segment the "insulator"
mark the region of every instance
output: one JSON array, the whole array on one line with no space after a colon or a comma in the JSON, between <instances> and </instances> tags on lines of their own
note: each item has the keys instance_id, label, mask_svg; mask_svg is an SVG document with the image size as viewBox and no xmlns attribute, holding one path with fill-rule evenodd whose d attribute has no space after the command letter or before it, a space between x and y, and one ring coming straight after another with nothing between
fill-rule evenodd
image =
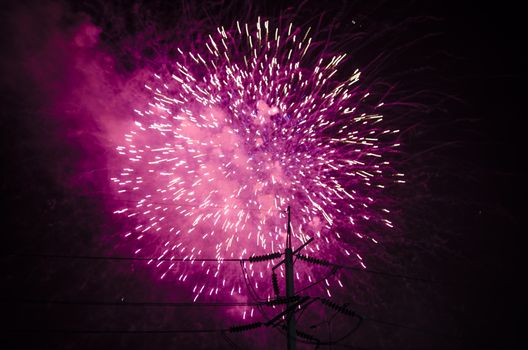
<instances>
[{"instance_id":1,"label":"insulator","mask_svg":"<svg viewBox=\"0 0 528 350\"><path fill-rule=\"evenodd\" d=\"M275 272L273 272L272 277L272 279L273 289L276 296L279 296L280 292L277 275Z\"/></svg>"},{"instance_id":2,"label":"insulator","mask_svg":"<svg viewBox=\"0 0 528 350\"><path fill-rule=\"evenodd\" d=\"M265 255L255 256L251 257L250 256L248 260L251 262L257 262L269 260L272 260L280 257L282 254L278 252L274 253L272 253Z\"/></svg>"},{"instance_id":3,"label":"insulator","mask_svg":"<svg viewBox=\"0 0 528 350\"><path fill-rule=\"evenodd\" d=\"M296 330L296 334L301 338L305 338L304 339L316 342L319 342L319 340L313 336L311 335L298 330Z\"/></svg>"},{"instance_id":4,"label":"insulator","mask_svg":"<svg viewBox=\"0 0 528 350\"><path fill-rule=\"evenodd\" d=\"M354 316L356 315L355 312L343 306L337 304L329 300L321 298L320 301L325 305L343 314L350 316Z\"/></svg>"},{"instance_id":5,"label":"insulator","mask_svg":"<svg viewBox=\"0 0 528 350\"><path fill-rule=\"evenodd\" d=\"M330 266L331 264L330 262L323 260L311 257L306 256L301 254L297 254L297 258L298 258L301 260L311 263L324 266Z\"/></svg>"},{"instance_id":6,"label":"insulator","mask_svg":"<svg viewBox=\"0 0 528 350\"><path fill-rule=\"evenodd\" d=\"M298 301L300 299L299 296L291 296L293 297L285 298L279 298L270 300L265 302L265 304L271 306L271 305L275 305L286 304Z\"/></svg>"},{"instance_id":7,"label":"insulator","mask_svg":"<svg viewBox=\"0 0 528 350\"><path fill-rule=\"evenodd\" d=\"M300 331L296 329L296 335L301 338L315 342L320 343L320 340L313 336L304 332ZM280 327L284 330L287 330L287 328L284 324Z\"/></svg>"},{"instance_id":8,"label":"insulator","mask_svg":"<svg viewBox=\"0 0 528 350\"><path fill-rule=\"evenodd\" d=\"M229 328L229 332L233 333L247 331L249 330L258 328L262 326L262 323L260 322L254 322L256 323L246 324L247 325L234 326Z\"/></svg>"}]
</instances>

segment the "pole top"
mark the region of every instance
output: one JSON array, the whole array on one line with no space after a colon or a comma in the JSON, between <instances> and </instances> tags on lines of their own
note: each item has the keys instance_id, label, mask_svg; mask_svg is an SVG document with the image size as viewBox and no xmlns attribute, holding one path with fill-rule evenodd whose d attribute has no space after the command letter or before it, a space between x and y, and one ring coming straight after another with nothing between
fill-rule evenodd
<instances>
[{"instance_id":1,"label":"pole top","mask_svg":"<svg viewBox=\"0 0 528 350\"><path fill-rule=\"evenodd\" d=\"M288 216L287 231L287 236L286 247L290 249L292 248L291 231L291 213L290 206L288 206L287 209Z\"/></svg>"}]
</instances>

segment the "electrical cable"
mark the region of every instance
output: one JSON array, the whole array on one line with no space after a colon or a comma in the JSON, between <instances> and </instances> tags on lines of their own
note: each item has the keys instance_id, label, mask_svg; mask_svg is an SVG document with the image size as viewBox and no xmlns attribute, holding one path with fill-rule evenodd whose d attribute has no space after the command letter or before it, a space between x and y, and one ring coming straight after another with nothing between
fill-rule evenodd
<instances>
[{"instance_id":1,"label":"electrical cable","mask_svg":"<svg viewBox=\"0 0 528 350\"><path fill-rule=\"evenodd\" d=\"M60 305L83 306L107 306L140 307L242 307L266 305L264 303L223 302L130 302L126 301L120 302L97 301L81 300L57 300L49 299L51 300L38 299L40 300L32 299L11 299L9 300L0 300L0 304L13 304L11 303L34 305Z\"/></svg>"},{"instance_id":2,"label":"electrical cable","mask_svg":"<svg viewBox=\"0 0 528 350\"><path fill-rule=\"evenodd\" d=\"M338 266L334 266L331 271L327 275L316 281L298 291L295 292L298 293L299 293L304 291L320 283L326 279L336 274L339 269L339 267Z\"/></svg>"},{"instance_id":3,"label":"electrical cable","mask_svg":"<svg viewBox=\"0 0 528 350\"><path fill-rule=\"evenodd\" d=\"M188 329L184 330L180 329L174 330L169 329L167 330L111 330L89 329L10 329L6 332L11 333L30 333L47 334L51 333L68 334L165 334L188 333L215 333L225 331L224 329L205 329L201 330L195 329Z\"/></svg>"},{"instance_id":4,"label":"electrical cable","mask_svg":"<svg viewBox=\"0 0 528 350\"><path fill-rule=\"evenodd\" d=\"M40 258L63 259L86 260L104 260L127 261L160 261L183 262L244 262L249 261L249 258L238 259L230 258L221 259L213 258L165 258L143 257L128 257L106 256L73 255L57 254L24 253L9 253L5 256L12 256L32 258Z\"/></svg>"}]
</instances>

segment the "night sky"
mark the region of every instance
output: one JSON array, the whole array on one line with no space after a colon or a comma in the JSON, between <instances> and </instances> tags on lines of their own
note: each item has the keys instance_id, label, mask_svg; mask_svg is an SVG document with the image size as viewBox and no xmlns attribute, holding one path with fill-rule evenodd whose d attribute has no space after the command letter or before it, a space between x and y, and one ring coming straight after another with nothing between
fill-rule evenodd
<instances>
[{"instance_id":1,"label":"night sky","mask_svg":"<svg viewBox=\"0 0 528 350\"><path fill-rule=\"evenodd\" d=\"M521 339L519 319L523 303L521 252L524 246L520 230L524 185L520 170L525 156L521 86L521 10L506 2L465 4L452 3L388 2L307 1L303 2L209 2L198 5L191 1L162 2L88 1L53 2L9 1L2 3L0 65L2 197L2 306L7 311L0 341L12 349L32 348L75 349L237 349L285 349L286 339L280 330L265 328L227 335L229 340L215 330L262 320L261 314L243 322L228 306L216 304L235 301L220 298L209 305L193 305L191 288L168 278L161 280L144 261L97 259L92 257L132 257L131 248L122 240L123 224L112 212L118 206L110 188L107 165L111 160L112 130L119 130L129 105L117 102L137 97L129 92L131 78L157 61L166 42L179 39L198 42L218 25L231 25L236 19L255 21L256 17L290 17L297 24L318 22L332 42L337 51L352 51L355 62L366 69L369 77L384 80L391 89L390 97L402 104L392 110L403 130L400 168L407 176L408 183L390 192L398 213L396 234L388 240L382 257L366 255L370 270L382 273L345 272L345 288L336 291L332 298L366 318L358 330L331 349L464 349L498 347L505 348ZM302 330L326 340L338 338L355 324L350 318L323 312L321 306L303 316ZM300 343L298 348L314 348Z\"/></svg>"}]
</instances>

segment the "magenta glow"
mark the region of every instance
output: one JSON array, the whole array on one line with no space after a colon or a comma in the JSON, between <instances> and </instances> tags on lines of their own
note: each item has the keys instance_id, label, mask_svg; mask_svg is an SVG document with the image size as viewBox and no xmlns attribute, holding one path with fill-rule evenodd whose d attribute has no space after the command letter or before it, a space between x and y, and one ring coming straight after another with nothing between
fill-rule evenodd
<instances>
[{"instance_id":1,"label":"magenta glow","mask_svg":"<svg viewBox=\"0 0 528 350\"><path fill-rule=\"evenodd\" d=\"M359 69L349 69L354 64L344 53L324 54L313 48L310 29L303 31L290 24L282 29L260 20L254 25L236 23L230 31L222 27L191 51L179 50L180 58L154 74L145 84L144 101L135 101L135 121L116 150L119 155L119 171L113 174L111 180L119 198L127 204L115 211L132 221L136 228L124 233L138 256L149 256L166 260L152 261L164 279L169 273L184 286L193 290L195 297L222 294L243 297L243 280L239 266L221 261L227 258L243 258L284 250L286 230L286 207L291 205L294 246L298 246L311 237L316 237L303 253L316 257L366 267L361 246L383 244L382 227L393 228L384 187L395 182L404 182L403 175L393 168L389 157L396 152L398 131L384 127L381 101L362 88ZM271 295L270 262L246 265L256 289L269 299ZM321 268L297 262L297 283L300 289L321 276ZM343 285L336 276L321 284L321 290L330 296L332 287ZM348 79L338 79L338 68L346 61ZM216 258L214 262L192 262L200 258ZM185 263L171 262L171 258L184 258L190 261Z\"/></svg>"}]
</instances>

